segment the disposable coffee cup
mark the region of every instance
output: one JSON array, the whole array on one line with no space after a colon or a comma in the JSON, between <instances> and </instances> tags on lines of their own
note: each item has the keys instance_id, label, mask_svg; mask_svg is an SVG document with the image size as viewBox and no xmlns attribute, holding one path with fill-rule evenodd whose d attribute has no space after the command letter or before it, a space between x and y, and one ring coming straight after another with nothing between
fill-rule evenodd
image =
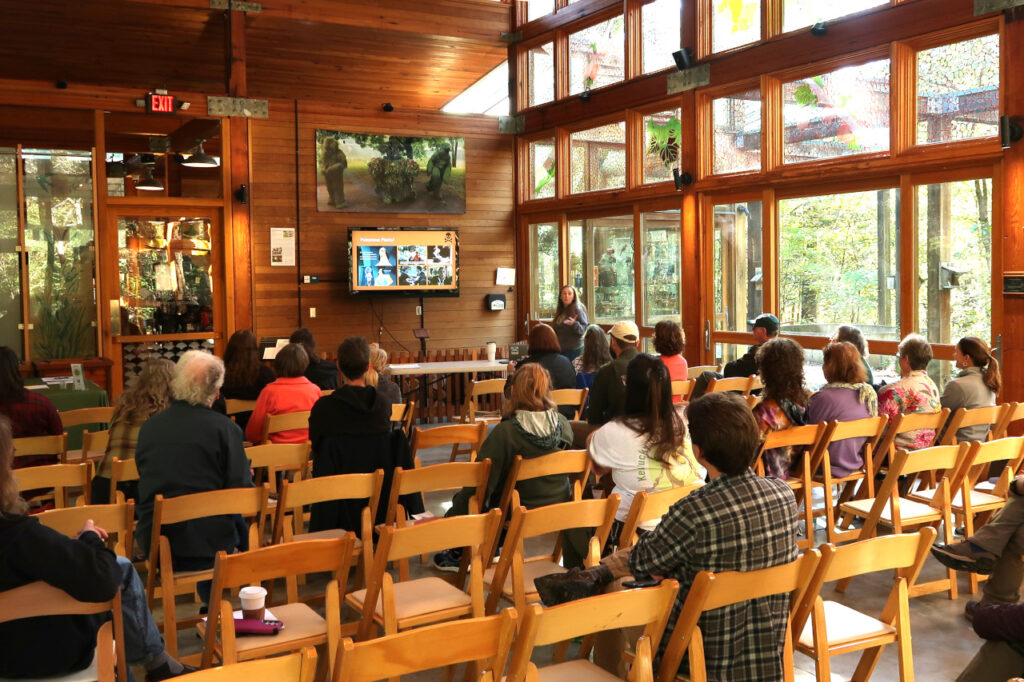
<instances>
[{"instance_id":1,"label":"disposable coffee cup","mask_svg":"<svg viewBox=\"0 0 1024 682\"><path fill-rule=\"evenodd\" d=\"M265 599L268 591L264 588L259 586L249 586L241 588L239 595L241 601L243 618L248 619L263 620L265 612Z\"/></svg>"},{"instance_id":2,"label":"disposable coffee cup","mask_svg":"<svg viewBox=\"0 0 1024 682\"><path fill-rule=\"evenodd\" d=\"M496 358L496 342L488 342L486 345L487 358L489 362L494 362Z\"/></svg>"}]
</instances>

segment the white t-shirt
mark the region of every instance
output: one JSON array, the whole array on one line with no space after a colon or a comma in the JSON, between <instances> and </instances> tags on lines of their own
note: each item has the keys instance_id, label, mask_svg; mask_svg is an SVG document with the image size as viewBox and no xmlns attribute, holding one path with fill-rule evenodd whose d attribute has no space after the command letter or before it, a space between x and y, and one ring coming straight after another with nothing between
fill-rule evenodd
<instances>
[{"instance_id":1,"label":"white t-shirt","mask_svg":"<svg viewBox=\"0 0 1024 682\"><path fill-rule=\"evenodd\" d=\"M691 466L684 465L676 471L678 477L673 477L668 469L659 461L650 459L646 435L639 434L618 420L614 420L602 426L594 432L589 445L589 455L597 465L611 470L614 483L613 493L620 495L620 504L615 519L624 521L632 504L635 494L641 491L652 492L695 483L703 480L705 473L693 458L688 436L682 450L682 456ZM659 519L640 523L640 529L651 530L657 527Z\"/></svg>"}]
</instances>

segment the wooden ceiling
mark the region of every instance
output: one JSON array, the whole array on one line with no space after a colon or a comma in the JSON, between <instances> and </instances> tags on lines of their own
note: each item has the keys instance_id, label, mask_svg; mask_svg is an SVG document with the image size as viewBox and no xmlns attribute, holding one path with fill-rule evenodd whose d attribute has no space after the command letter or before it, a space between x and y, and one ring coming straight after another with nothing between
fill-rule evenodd
<instances>
[{"instance_id":1,"label":"wooden ceiling","mask_svg":"<svg viewBox=\"0 0 1024 682\"><path fill-rule=\"evenodd\" d=\"M261 13L246 14L244 39L248 93L249 97L319 100L350 108L375 108L389 101L399 110L437 110L507 57L507 46L499 40L500 32L509 30L510 4L485 0L263 0ZM210 0L104 0L100 2L68 2L64 0L0 0L0 72L15 78L88 84L191 91L215 95L226 94L226 12L210 9Z\"/></svg>"}]
</instances>

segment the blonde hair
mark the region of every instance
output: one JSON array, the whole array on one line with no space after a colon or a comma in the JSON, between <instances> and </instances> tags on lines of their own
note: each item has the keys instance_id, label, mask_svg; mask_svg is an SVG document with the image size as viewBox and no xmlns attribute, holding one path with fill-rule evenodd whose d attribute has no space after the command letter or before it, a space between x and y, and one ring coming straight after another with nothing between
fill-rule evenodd
<instances>
[{"instance_id":1,"label":"blonde hair","mask_svg":"<svg viewBox=\"0 0 1024 682\"><path fill-rule=\"evenodd\" d=\"M150 416L167 408L172 400L172 383L176 366L169 360L160 358L147 361L131 386L120 396L112 420L117 421L125 421L132 424L140 423Z\"/></svg>"},{"instance_id":2,"label":"blonde hair","mask_svg":"<svg viewBox=\"0 0 1024 682\"><path fill-rule=\"evenodd\" d=\"M388 362L388 353L376 343L369 344L369 365L364 376L365 383L369 386L377 387L381 377L387 378L390 372Z\"/></svg>"},{"instance_id":3,"label":"blonde hair","mask_svg":"<svg viewBox=\"0 0 1024 682\"><path fill-rule=\"evenodd\" d=\"M512 384L509 398L505 407L505 413L510 415L519 410L539 412L554 409L556 405L551 397L551 382L549 372L538 363L530 362L518 368L512 378Z\"/></svg>"},{"instance_id":4,"label":"blonde hair","mask_svg":"<svg viewBox=\"0 0 1024 682\"><path fill-rule=\"evenodd\" d=\"M14 452L11 421L4 415L0 415L0 514L24 514L28 506L20 496L17 481L12 472Z\"/></svg>"}]
</instances>

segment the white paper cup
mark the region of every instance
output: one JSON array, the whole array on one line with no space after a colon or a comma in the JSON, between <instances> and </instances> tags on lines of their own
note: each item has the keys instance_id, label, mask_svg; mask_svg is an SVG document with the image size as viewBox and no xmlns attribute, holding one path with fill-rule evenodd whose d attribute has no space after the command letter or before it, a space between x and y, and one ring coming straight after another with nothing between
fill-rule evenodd
<instances>
[{"instance_id":1,"label":"white paper cup","mask_svg":"<svg viewBox=\"0 0 1024 682\"><path fill-rule=\"evenodd\" d=\"M487 360L490 362L494 362L496 358L496 342L488 342L486 345Z\"/></svg>"},{"instance_id":2,"label":"white paper cup","mask_svg":"<svg viewBox=\"0 0 1024 682\"><path fill-rule=\"evenodd\" d=\"M243 614L243 618L250 619L262 620L265 612L265 599L268 591L264 588L259 586L248 586L241 588L239 593Z\"/></svg>"}]
</instances>

